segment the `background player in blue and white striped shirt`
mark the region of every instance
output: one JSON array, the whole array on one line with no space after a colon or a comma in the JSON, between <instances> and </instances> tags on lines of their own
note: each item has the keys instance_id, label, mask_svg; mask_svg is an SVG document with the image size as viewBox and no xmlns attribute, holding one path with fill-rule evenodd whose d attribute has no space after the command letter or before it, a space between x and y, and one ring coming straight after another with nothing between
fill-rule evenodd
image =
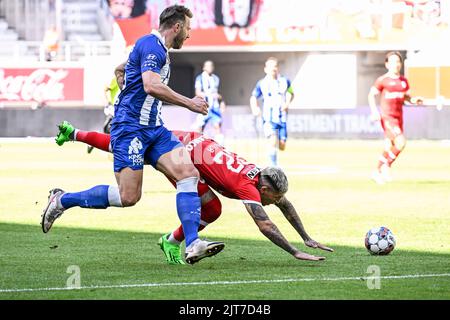
<instances>
[{"instance_id":1,"label":"background player in blue and white striped shirt","mask_svg":"<svg viewBox=\"0 0 450 320\"><path fill-rule=\"evenodd\" d=\"M224 142L224 137L221 130L222 126L222 116L225 110L225 103L223 100L222 96L219 92L220 83L220 79L214 72L214 64L211 60L204 61L203 72L196 77L195 82L195 94L204 98L210 106L209 111L207 115L198 115L196 122L194 126L197 131L202 133L208 123L210 121L214 129L214 140L223 146Z\"/></svg>"},{"instance_id":2,"label":"background player in blue and white striped shirt","mask_svg":"<svg viewBox=\"0 0 450 320\"><path fill-rule=\"evenodd\" d=\"M277 58L269 57L265 63L264 71L266 75L264 78L258 81L252 93L250 100L250 104L252 111L255 116L260 116L262 113L264 136L270 140L268 153L270 166L278 166L277 156L278 150L285 150L287 138L287 114L290 104L294 98L293 89L290 80L279 74L278 63ZM263 99L262 111L258 104L258 99Z\"/></svg>"},{"instance_id":3,"label":"background player in blue and white striped shirt","mask_svg":"<svg viewBox=\"0 0 450 320\"><path fill-rule=\"evenodd\" d=\"M44 232L48 232L54 221L67 209L77 206L85 208L106 208L110 206L126 207L135 205L141 199L144 162L148 162L155 168L174 180L178 186L176 199L178 215L181 221L186 237L186 262L192 264L203 258L217 253L223 249L224 243L207 241L198 239L198 229L200 222L200 212L201 202L197 192L199 174L192 162L189 154L177 137L164 127L161 117L162 101L184 107L196 113L208 114L208 103L201 97L188 98L177 93L168 87L170 72L170 61L168 53L169 48L180 49L185 40L189 38L191 11L183 6L175 5L167 8L161 13L159 30L138 39L125 65L124 85L115 103L115 116L111 126L111 143L114 159L114 170L118 186L100 185L85 191L74 193L67 193L58 188L50 191L49 201L43 215L42 226Z\"/></svg>"}]
</instances>

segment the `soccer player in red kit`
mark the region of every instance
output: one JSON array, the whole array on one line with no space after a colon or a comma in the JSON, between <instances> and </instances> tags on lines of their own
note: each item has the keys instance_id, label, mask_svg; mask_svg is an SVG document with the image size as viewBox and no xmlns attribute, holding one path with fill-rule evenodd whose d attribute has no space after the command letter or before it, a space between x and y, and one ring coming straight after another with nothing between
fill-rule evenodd
<instances>
[{"instance_id":1,"label":"soccer player in red kit","mask_svg":"<svg viewBox=\"0 0 450 320\"><path fill-rule=\"evenodd\" d=\"M301 252L287 241L265 212L263 206L272 204L276 205L302 238L307 246L332 252L333 250L315 241L307 234L299 217L294 207L285 195L288 188L287 178L282 170L276 167L269 167L262 169L226 149L212 139L208 139L199 133L193 132L173 131L174 135L184 144L191 157L192 162L199 172L201 178L198 185L198 193L201 199L201 219L199 231L216 220L221 214L221 201L211 189L212 188L227 198L240 199L262 233L275 244L291 254L297 259L318 261L326 258L318 257ZM60 131L57 137L57 144L61 146L64 142L74 140L83 142L105 151L110 151L110 135L96 132L87 132L76 129L66 121L60 125ZM176 230L159 238L159 244L170 264L183 264L180 253L180 243L185 239L181 224Z\"/></svg>"},{"instance_id":2,"label":"soccer player in red kit","mask_svg":"<svg viewBox=\"0 0 450 320\"><path fill-rule=\"evenodd\" d=\"M383 184L392 180L390 173L391 166L405 147L406 141L403 131L403 106L405 101L410 103L419 105L423 103L422 99L415 97L411 97L409 93L409 85L407 79L400 74L403 63L402 55L398 52L390 52L386 54L385 63L388 72L376 79L375 83L371 88L368 97L369 104L371 111L371 117L372 121L380 121L385 134L385 148L379 160L377 169L372 178L379 184ZM376 99L376 95L380 95L380 111L377 110Z\"/></svg>"}]
</instances>

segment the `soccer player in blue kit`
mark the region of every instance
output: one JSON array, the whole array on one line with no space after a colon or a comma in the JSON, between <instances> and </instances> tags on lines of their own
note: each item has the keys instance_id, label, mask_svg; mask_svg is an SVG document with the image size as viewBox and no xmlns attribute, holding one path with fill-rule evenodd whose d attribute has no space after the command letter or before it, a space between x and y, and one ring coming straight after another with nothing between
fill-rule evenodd
<instances>
[{"instance_id":1,"label":"soccer player in blue kit","mask_svg":"<svg viewBox=\"0 0 450 320\"><path fill-rule=\"evenodd\" d=\"M224 136L221 129L223 120L222 117L225 110L225 103L220 93L219 95L220 79L214 72L214 63L210 60L204 61L203 72L196 77L195 82L195 91L197 96L204 97L210 106L209 112L206 116L199 114L194 125L196 130L202 134L208 122L211 122L215 132L214 140L224 146Z\"/></svg>"},{"instance_id":2,"label":"soccer player in blue kit","mask_svg":"<svg viewBox=\"0 0 450 320\"><path fill-rule=\"evenodd\" d=\"M252 93L250 100L250 105L253 113L256 117L261 115L261 109L258 105L258 99L262 98L263 102L262 113L264 134L266 138L270 139L268 146L269 164L273 166L278 166L277 156L278 150L285 151L287 136L287 112L294 96L290 81L279 74L278 65L278 60L272 56L266 60L264 71L267 76L258 81Z\"/></svg>"},{"instance_id":3,"label":"soccer player in blue kit","mask_svg":"<svg viewBox=\"0 0 450 320\"><path fill-rule=\"evenodd\" d=\"M185 259L187 263L192 264L206 257L214 255L223 249L225 243L202 240L198 238L201 202L197 192L199 174L192 162L189 154L177 137L164 127L161 117L162 101L181 106L194 112L204 114L208 114L208 103L199 96L190 99L175 92L168 87L170 73L168 49L180 49L189 36L192 13L187 7L174 5L165 9L160 16L159 30L138 39L125 66L124 84L121 92L115 103L115 116L111 126L111 142L114 158L114 170L118 186L99 185L85 191L70 194L58 188L50 190L49 200L43 215L41 224L44 233L49 231L54 221L66 210L74 206L102 209L112 206L119 207L133 206L141 199L144 159L149 161L151 165L169 177L176 181L177 189L176 201L178 214L186 236L186 244Z\"/></svg>"}]
</instances>

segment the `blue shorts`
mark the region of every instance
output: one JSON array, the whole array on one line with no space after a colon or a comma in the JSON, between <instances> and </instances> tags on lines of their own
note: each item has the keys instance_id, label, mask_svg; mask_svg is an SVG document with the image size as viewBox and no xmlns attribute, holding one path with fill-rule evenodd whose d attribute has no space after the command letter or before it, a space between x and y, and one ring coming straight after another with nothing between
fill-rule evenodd
<instances>
[{"instance_id":1,"label":"blue shorts","mask_svg":"<svg viewBox=\"0 0 450 320\"><path fill-rule=\"evenodd\" d=\"M111 131L111 143L114 159L114 171L119 172L125 168L130 168L133 170L139 170L143 169L144 163L149 163L155 168L160 156L179 147L184 147L177 137L169 130L162 126L150 128L135 128L122 124L119 126L114 124Z\"/></svg>"},{"instance_id":2,"label":"blue shorts","mask_svg":"<svg viewBox=\"0 0 450 320\"><path fill-rule=\"evenodd\" d=\"M277 136L279 141L286 141L287 139L287 126L286 122L277 123L269 122L264 122L263 125L264 133L266 137L267 138L268 138L274 135Z\"/></svg>"},{"instance_id":3,"label":"blue shorts","mask_svg":"<svg viewBox=\"0 0 450 320\"><path fill-rule=\"evenodd\" d=\"M208 122L212 122L214 125L223 123L222 122L222 116L220 112L221 111L210 110L208 114L206 115L198 115L196 122L196 127L199 128L204 128L207 124Z\"/></svg>"}]
</instances>

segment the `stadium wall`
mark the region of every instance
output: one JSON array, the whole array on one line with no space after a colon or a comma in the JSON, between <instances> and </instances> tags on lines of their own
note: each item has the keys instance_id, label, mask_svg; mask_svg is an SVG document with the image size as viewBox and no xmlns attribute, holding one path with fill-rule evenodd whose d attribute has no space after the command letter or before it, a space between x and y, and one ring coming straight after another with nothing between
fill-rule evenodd
<instances>
[{"instance_id":1,"label":"stadium wall","mask_svg":"<svg viewBox=\"0 0 450 320\"><path fill-rule=\"evenodd\" d=\"M290 111L288 122L288 133L290 138L321 139L382 139L382 132L379 124L370 122L368 106L354 109L294 109ZM101 131L104 119L103 110L96 108L44 108L35 110L24 109L2 108L0 112L0 137L50 137L55 135L57 131L57 125L64 120L68 120L81 129ZM450 107L445 107L439 111L434 105L424 107L404 107L404 126L407 139L428 139L445 140L450 139ZM255 120L247 106L230 106L224 116L223 129L227 138L253 138L261 136L261 122ZM167 127L171 129L192 130L196 115L182 108L166 106L163 109L163 118Z\"/></svg>"},{"instance_id":2,"label":"stadium wall","mask_svg":"<svg viewBox=\"0 0 450 320\"><path fill-rule=\"evenodd\" d=\"M205 60L212 60L215 64L215 72L221 79L221 92L228 105L248 105L251 93L257 81L265 76L263 68L266 59L271 56L276 57L279 61L280 72L292 81L296 97L293 102L293 106L308 108L345 108L366 105L368 92L378 76L386 72L384 65L384 57L385 51L339 52L195 52L172 52L171 59L173 67L189 67L193 68L192 74L185 74L184 78L193 77L202 72L202 65ZM188 93L190 90L177 87L180 91Z\"/></svg>"}]
</instances>

